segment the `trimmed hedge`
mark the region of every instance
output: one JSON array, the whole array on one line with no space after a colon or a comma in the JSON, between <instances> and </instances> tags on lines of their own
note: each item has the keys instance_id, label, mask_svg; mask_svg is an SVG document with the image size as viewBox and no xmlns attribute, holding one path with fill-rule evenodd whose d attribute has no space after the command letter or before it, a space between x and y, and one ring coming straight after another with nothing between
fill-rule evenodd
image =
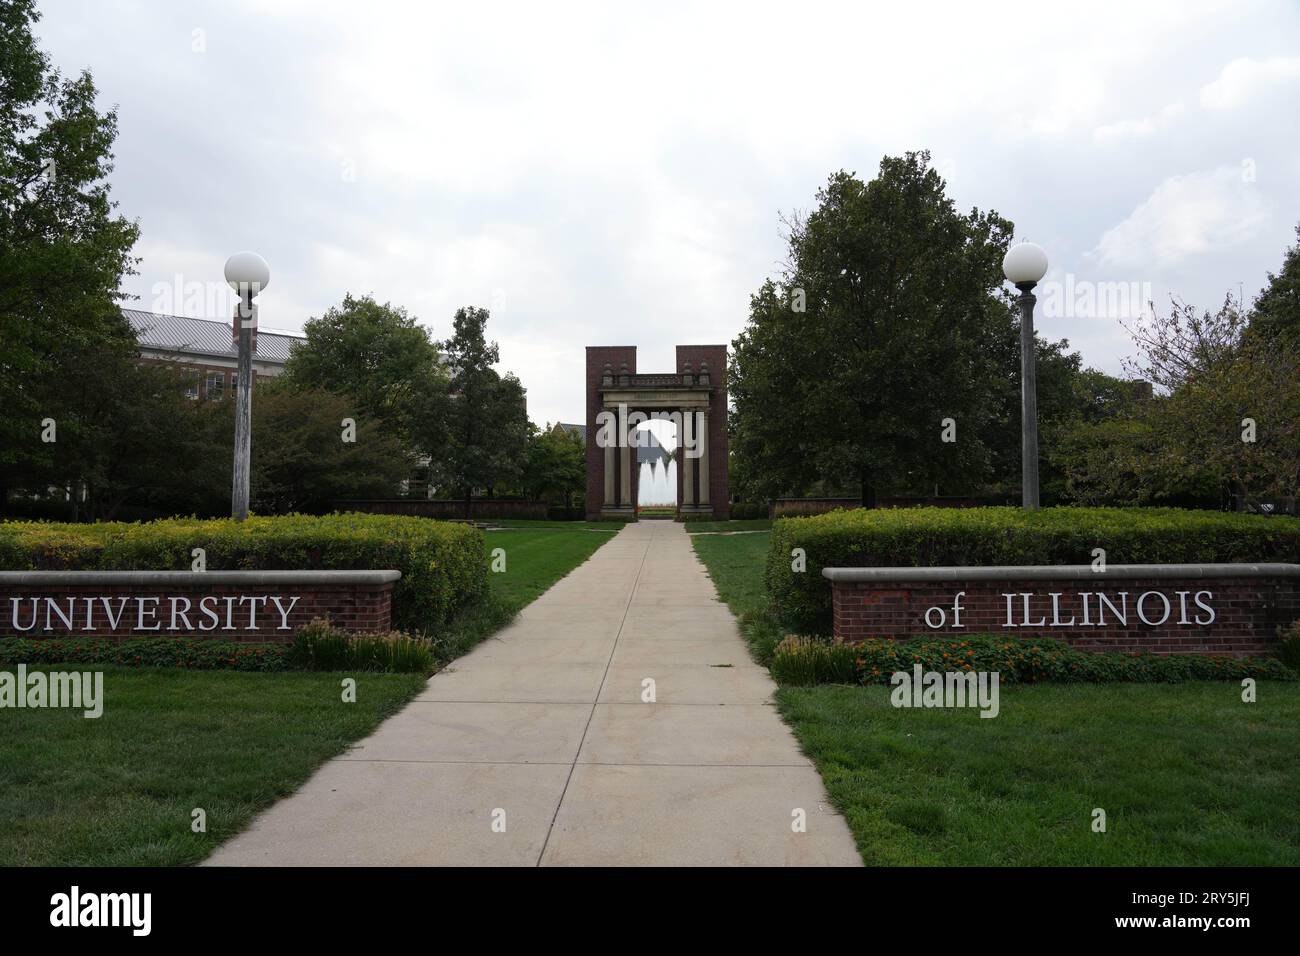
<instances>
[{"instance_id":1,"label":"trimmed hedge","mask_svg":"<svg viewBox=\"0 0 1300 956\"><path fill-rule=\"evenodd\" d=\"M798 686L825 683L889 684L892 673L911 670L918 663L927 671L967 671L998 672L1000 683L1079 682L1095 683L1112 682L1173 683L1196 680L1240 680L1247 677L1295 682L1297 674L1276 659L1135 653L1129 654L1083 651L1051 637L1013 638L989 634L961 638L875 639L851 645L788 636L776 648L770 666L773 677L781 684Z\"/></svg>"},{"instance_id":2,"label":"trimmed hedge","mask_svg":"<svg viewBox=\"0 0 1300 956\"><path fill-rule=\"evenodd\" d=\"M1049 508L1033 513L1009 506L965 509L921 508L838 511L814 516L780 519L774 523L764 577L780 619L793 630L828 634L831 624L831 588L821 572L824 567L905 567L1090 564L1093 548L1104 548L1109 564L1268 562L1300 562L1300 518L1166 509ZM791 551L803 547L807 560L805 572L792 571Z\"/></svg>"},{"instance_id":3,"label":"trimmed hedge","mask_svg":"<svg viewBox=\"0 0 1300 956\"><path fill-rule=\"evenodd\" d=\"M290 659L291 649L288 645L226 642L203 639L149 638L120 640L88 639L54 639L32 640L20 638L0 638L0 667L10 669L19 664L34 665L117 665L143 667L170 667L200 670L227 670L277 672L291 669Z\"/></svg>"},{"instance_id":4,"label":"trimmed hedge","mask_svg":"<svg viewBox=\"0 0 1300 956\"><path fill-rule=\"evenodd\" d=\"M190 570L193 548L205 549L207 570L395 569L403 573L394 590L393 627L416 632L433 631L464 607L479 602L487 590L483 533L471 525L404 516L347 513L318 516L251 517L243 522L182 518L143 523L62 524L31 522L0 522L0 570Z\"/></svg>"}]
</instances>

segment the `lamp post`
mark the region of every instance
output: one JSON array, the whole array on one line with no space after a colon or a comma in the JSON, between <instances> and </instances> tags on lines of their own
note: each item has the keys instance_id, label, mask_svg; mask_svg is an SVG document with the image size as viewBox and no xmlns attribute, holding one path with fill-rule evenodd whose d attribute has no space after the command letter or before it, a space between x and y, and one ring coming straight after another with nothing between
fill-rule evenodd
<instances>
[{"instance_id":1,"label":"lamp post","mask_svg":"<svg viewBox=\"0 0 1300 956\"><path fill-rule=\"evenodd\" d=\"M1048 264L1046 253L1037 245L1026 242L1012 246L1004 257L1003 265L1004 275L1021 291L1018 300L1021 318L1022 428L1022 507L1028 511L1039 510L1039 494L1036 383L1036 363L1033 321L1033 310L1037 299L1031 291L1047 272Z\"/></svg>"},{"instance_id":2,"label":"lamp post","mask_svg":"<svg viewBox=\"0 0 1300 956\"><path fill-rule=\"evenodd\" d=\"M253 387L252 354L255 347L255 333L257 322L257 306L252 301L269 282L269 268L263 257L251 252L239 252L229 258L225 265L224 274L227 282L239 294L240 300L235 312L233 330L238 352L234 454L232 489L232 515L238 522L247 518L249 507L251 438L251 411Z\"/></svg>"}]
</instances>

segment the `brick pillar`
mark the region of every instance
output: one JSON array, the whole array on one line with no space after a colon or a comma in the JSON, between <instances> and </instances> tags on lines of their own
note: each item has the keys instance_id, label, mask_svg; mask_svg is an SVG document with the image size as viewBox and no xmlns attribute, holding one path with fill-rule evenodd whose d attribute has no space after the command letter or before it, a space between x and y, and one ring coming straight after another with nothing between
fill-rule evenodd
<instances>
[{"instance_id":1,"label":"brick pillar","mask_svg":"<svg viewBox=\"0 0 1300 956\"><path fill-rule=\"evenodd\" d=\"M720 520L729 518L730 508L728 473L729 451L727 429L727 388L726 384L727 350L726 345L679 345L676 349L676 372L682 372L685 363L689 361L695 374L700 375L702 361L707 363L713 389L707 417L708 463L707 475L701 473L699 481L708 481L709 497L714 517ZM702 459L696 459L697 470L703 470ZM679 503L683 501L679 483ZM684 472L679 463L679 477Z\"/></svg>"},{"instance_id":2,"label":"brick pillar","mask_svg":"<svg viewBox=\"0 0 1300 956\"><path fill-rule=\"evenodd\" d=\"M604 498L605 476L605 450L597 446L597 416L601 409L599 390L604 364L609 363L616 374L623 363L627 364L629 372L636 373L636 346L588 346L586 350L586 371L587 427L586 450L587 482L585 509L587 520L598 520Z\"/></svg>"}]
</instances>

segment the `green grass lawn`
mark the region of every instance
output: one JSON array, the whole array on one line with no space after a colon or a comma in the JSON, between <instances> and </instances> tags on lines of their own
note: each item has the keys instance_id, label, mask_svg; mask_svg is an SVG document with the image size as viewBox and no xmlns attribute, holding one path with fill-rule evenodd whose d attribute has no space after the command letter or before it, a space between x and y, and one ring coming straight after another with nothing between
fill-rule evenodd
<instances>
[{"instance_id":1,"label":"green grass lawn","mask_svg":"<svg viewBox=\"0 0 1300 956\"><path fill-rule=\"evenodd\" d=\"M586 530L591 531L603 531L616 532L624 527L625 522L617 521L562 521L523 519L492 519L489 523L497 528L510 529L536 530L549 528L572 531Z\"/></svg>"},{"instance_id":2,"label":"green grass lawn","mask_svg":"<svg viewBox=\"0 0 1300 956\"><path fill-rule=\"evenodd\" d=\"M95 667L104 671L105 710L99 719L85 719L79 711L5 709L0 716L0 865L175 865L195 863L243 828L259 810L298 788L319 765L365 735L425 686L426 677L416 674L255 673ZM504 548L507 571L487 574L492 598L435 637L438 656L444 663L493 632L604 543L620 525L594 533L569 521L485 534L487 549ZM346 675L357 678L357 703L342 703L340 680ZM191 813L196 807L207 811L207 833L191 832Z\"/></svg>"},{"instance_id":3,"label":"green grass lawn","mask_svg":"<svg viewBox=\"0 0 1300 956\"><path fill-rule=\"evenodd\" d=\"M691 534L719 532L768 531L772 525L771 519L752 519L719 521L705 520L684 522L687 532Z\"/></svg>"},{"instance_id":4,"label":"green grass lawn","mask_svg":"<svg viewBox=\"0 0 1300 956\"><path fill-rule=\"evenodd\" d=\"M99 719L85 719L80 710L4 710L0 753L0 865L170 865L195 863L248 824L255 813L298 788L317 766L363 736L425 686L423 675L355 673L356 703L342 702L341 673L252 673L104 667L104 713ZM191 814L196 807L207 812L207 833L192 833Z\"/></svg>"},{"instance_id":5,"label":"green grass lawn","mask_svg":"<svg viewBox=\"0 0 1300 956\"><path fill-rule=\"evenodd\" d=\"M554 522L542 527L524 527L485 532L486 546L490 552L498 547L505 551L506 571L488 574L493 592L515 613L541 595L554 583L586 559L623 527L621 523Z\"/></svg>"},{"instance_id":6,"label":"green grass lawn","mask_svg":"<svg viewBox=\"0 0 1300 956\"><path fill-rule=\"evenodd\" d=\"M867 864L879 865L1300 865L1300 750L1294 740L1300 718L1300 684L1260 683L1258 703L1243 704L1237 684L1220 683L1003 686L1000 716L983 720L975 710L897 709L889 704L889 687L784 687L776 694L779 709L822 774L830 797L846 818ZM781 632L766 610L762 573L769 535L699 536L692 540L724 599L739 616L758 658L763 661ZM1092 832L1093 809L1107 812L1107 833Z\"/></svg>"},{"instance_id":7,"label":"green grass lawn","mask_svg":"<svg viewBox=\"0 0 1300 956\"><path fill-rule=\"evenodd\" d=\"M767 663L773 649L782 636L782 629L767 611L767 599L762 573L770 541L770 533L762 532L742 535L701 535L691 538L696 552L707 568L721 598L741 621L743 632L757 661Z\"/></svg>"},{"instance_id":8,"label":"green grass lawn","mask_svg":"<svg viewBox=\"0 0 1300 956\"><path fill-rule=\"evenodd\" d=\"M1257 704L1242 704L1239 686L1226 682L1181 684L1015 685L1002 688L1000 716L983 720L975 710L897 709L889 704L889 687L783 688L777 703L805 750L817 764L833 802L845 816L868 865L1154 865L1300 865L1300 751L1294 739L1300 717L1300 684L1261 683ZM1093 808L1106 811L1107 833L1091 831Z\"/></svg>"}]
</instances>

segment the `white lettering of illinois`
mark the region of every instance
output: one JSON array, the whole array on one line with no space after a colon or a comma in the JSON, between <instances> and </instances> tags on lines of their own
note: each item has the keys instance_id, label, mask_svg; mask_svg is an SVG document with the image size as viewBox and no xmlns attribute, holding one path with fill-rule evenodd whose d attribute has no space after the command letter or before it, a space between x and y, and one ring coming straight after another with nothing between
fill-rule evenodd
<instances>
[{"instance_id":1,"label":"white lettering of illinois","mask_svg":"<svg viewBox=\"0 0 1300 956\"><path fill-rule=\"evenodd\" d=\"M1189 590L1166 592L1155 590L1139 591L1023 592L1000 592L1004 614L1001 619L978 622L973 626L999 626L1007 628L1093 628L1141 626L1158 627L1167 625L1204 627L1214 623L1217 615L1212 603L1214 596L1212 590ZM951 613L951 627L969 628L961 621L963 592L959 592L951 604L928 607L923 616L928 629L937 630L947 627Z\"/></svg>"}]
</instances>

